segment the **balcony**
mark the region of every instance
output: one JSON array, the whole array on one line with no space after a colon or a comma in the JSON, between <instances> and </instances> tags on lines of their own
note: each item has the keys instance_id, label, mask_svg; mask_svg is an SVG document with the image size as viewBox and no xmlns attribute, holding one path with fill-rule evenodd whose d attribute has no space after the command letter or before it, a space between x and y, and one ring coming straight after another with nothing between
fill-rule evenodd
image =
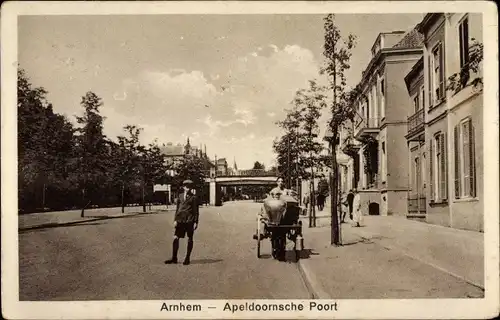
<instances>
[{"instance_id":1,"label":"balcony","mask_svg":"<svg viewBox=\"0 0 500 320\"><path fill-rule=\"evenodd\" d=\"M380 123L379 118L358 118L358 119L355 125L354 132L354 137L358 140L365 136L370 136L374 137L379 133L380 129L379 125Z\"/></svg>"},{"instance_id":2,"label":"balcony","mask_svg":"<svg viewBox=\"0 0 500 320\"><path fill-rule=\"evenodd\" d=\"M360 142L354 139L352 135L350 135L343 139L341 144L340 147L343 153L350 156L355 156L361 147L361 146Z\"/></svg>"},{"instance_id":3,"label":"balcony","mask_svg":"<svg viewBox=\"0 0 500 320\"><path fill-rule=\"evenodd\" d=\"M409 117L408 118L408 128L407 139L409 139L416 135L423 132L424 131L425 119L424 109L422 108L415 113Z\"/></svg>"}]
</instances>

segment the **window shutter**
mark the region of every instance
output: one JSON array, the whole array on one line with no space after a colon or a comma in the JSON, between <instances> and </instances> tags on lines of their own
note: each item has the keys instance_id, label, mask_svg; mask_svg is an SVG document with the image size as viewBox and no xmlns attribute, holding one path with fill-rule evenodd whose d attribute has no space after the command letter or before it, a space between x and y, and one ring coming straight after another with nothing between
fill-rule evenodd
<instances>
[{"instance_id":1,"label":"window shutter","mask_svg":"<svg viewBox=\"0 0 500 320\"><path fill-rule=\"evenodd\" d=\"M433 94L433 84L432 86L433 80L433 69L432 60L432 55L430 55L428 61L428 65L429 65L428 69L429 73L428 90L428 101L429 107L432 106L433 106L433 98L432 100Z\"/></svg>"},{"instance_id":2,"label":"window shutter","mask_svg":"<svg viewBox=\"0 0 500 320\"><path fill-rule=\"evenodd\" d=\"M463 23L459 25L459 39L460 57L460 65L461 69L464 65L465 63L465 59L464 36L464 27Z\"/></svg>"},{"instance_id":3,"label":"window shutter","mask_svg":"<svg viewBox=\"0 0 500 320\"><path fill-rule=\"evenodd\" d=\"M463 47L464 45L464 64L470 63L469 62L469 44L468 23L468 19L465 19L463 23L463 28L464 42Z\"/></svg>"},{"instance_id":4,"label":"window shutter","mask_svg":"<svg viewBox=\"0 0 500 320\"><path fill-rule=\"evenodd\" d=\"M454 127L454 145L455 173L455 197L456 199L460 198L460 178L461 180L460 173L460 156L459 149L460 145L459 140L459 127L458 125Z\"/></svg>"},{"instance_id":5,"label":"window shutter","mask_svg":"<svg viewBox=\"0 0 500 320\"><path fill-rule=\"evenodd\" d=\"M446 149L447 151L446 144L446 133L442 133L440 137L441 162L441 179L440 183L441 193L441 199L443 200L447 200L448 191L447 188L447 165L446 167L447 160Z\"/></svg>"},{"instance_id":6,"label":"window shutter","mask_svg":"<svg viewBox=\"0 0 500 320\"><path fill-rule=\"evenodd\" d=\"M431 140L429 144L429 162L430 166L429 170L430 178L429 184L430 194L430 199L432 202L435 198L434 191L434 168L433 164L434 156L433 148L434 140L432 137Z\"/></svg>"},{"instance_id":7,"label":"window shutter","mask_svg":"<svg viewBox=\"0 0 500 320\"><path fill-rule=\"evenodd\" d=\"M422 87L421 92L422 102L421 100L422 108L423 109L425 109L425 94L424 87Z\"/></svg>"},{"instance_id":8,"label":"window shutter","mask_svg":"<svg viewBox=\"0 0 500 320\"><path fill-rule=\"evenodd\" d=\"M441 43L439 46L439 64L440 62L439 69L439 93L440 93L438 97L440 99L445 97L444 86L444 66L444 53L443 46Z\"/></svg>"},{"instance_id":9,"label":"window shutter","mask_svg":"<svg viewBox=\"0 0 500 320\"><path fill-rule=\"evenodd\" d=\"M463 196L471 196L471 183L470 179L471 175L471 165L470 140L470 120L465 121L467 122L462 123L462 129L461 127L463 141L462 142L463 166L463 175L464 185Z\"/></svg>"},{"instance_id":10,"label":"window shutter","mask_svg":"<svg viewBox=\"0 0 500 320\"><path fill-rule=\"evenodd\" d=\"M470 192L472 197L476 197L476 181L475 177L476 177L475 155L475 143L474 130L471 119L469 125L469 146L470 150L469 154L470 158Z\"/></svg>"}]
</instances>

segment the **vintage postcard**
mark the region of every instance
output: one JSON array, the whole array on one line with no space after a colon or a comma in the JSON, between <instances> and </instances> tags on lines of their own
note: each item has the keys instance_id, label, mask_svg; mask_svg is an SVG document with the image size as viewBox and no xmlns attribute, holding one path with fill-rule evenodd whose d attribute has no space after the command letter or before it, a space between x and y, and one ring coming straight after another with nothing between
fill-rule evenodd
<instances>
[{"instance_id":1,"label":"vintage postcard","mask_svg":"<svg viewBox=\"0 0 500 320\"><path fill-rule=\"evenodd\" d=\"M431 319L488 319L499 314L498 99L498 12L494 3L486 1L178 1L12 1L1 4L2 316L8 319Z\"/></svg>"}]
</instances>

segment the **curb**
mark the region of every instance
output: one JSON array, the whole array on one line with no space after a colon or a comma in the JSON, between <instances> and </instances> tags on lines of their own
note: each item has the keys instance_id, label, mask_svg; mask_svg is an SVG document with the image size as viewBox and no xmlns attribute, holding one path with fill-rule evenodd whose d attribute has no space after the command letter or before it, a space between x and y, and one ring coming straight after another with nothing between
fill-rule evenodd
<instances>
[{"instance_id":1,"label":"curb","mask_svg":"<svg viewBox=\"0 0 500 320\"><path fill-rule=\"evenodd\" d=\"M315 274L311 270L309 266L308 267L309 262L305 260L299 260L297 264L301 277L305 284L310 294L312 299L325 299L329 300L331 298L323 289Z\"/></svg>"}]
</instances>

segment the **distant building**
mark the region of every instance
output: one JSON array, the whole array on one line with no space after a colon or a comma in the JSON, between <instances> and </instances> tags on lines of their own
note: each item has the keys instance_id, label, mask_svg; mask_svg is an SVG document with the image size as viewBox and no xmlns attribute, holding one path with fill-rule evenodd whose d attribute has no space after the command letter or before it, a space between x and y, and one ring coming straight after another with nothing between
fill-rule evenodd
<instances>
[{"instance_id":1,"label":"distant building","mask_svg":"<svg viewBox=\"0 0 500 320\"><path fill-rule=\"evenodd\" d=\"M179 143L175 144L171 142L164 144L160 147L160 151L165 155L165 163L171 168L167 172L168 175L172 177L176 174L175 169L174 171L175 164L181 161L187 157L198 157L203 160L204 165L203 166L204 173L208 176L213 167L215 169L215 165L206 154L206 145L203 151L201 147L192 146L188 137L186 144L183 145ZM159 190L167 192L169 200L173 195L172 185L168 184L164 186L156 185L154 190Z\"/></svg>"},{"instance_id":2,"label":"distant building","mask_svg":"<svg viewBox=\"0 0 500 320\"><path fill-rule=\"evenodd\" d=\"M228 175L228 164L226 159L225 158L221 158L216 160L217 171L217 175Z\"/></svg>"}]
</instances>

